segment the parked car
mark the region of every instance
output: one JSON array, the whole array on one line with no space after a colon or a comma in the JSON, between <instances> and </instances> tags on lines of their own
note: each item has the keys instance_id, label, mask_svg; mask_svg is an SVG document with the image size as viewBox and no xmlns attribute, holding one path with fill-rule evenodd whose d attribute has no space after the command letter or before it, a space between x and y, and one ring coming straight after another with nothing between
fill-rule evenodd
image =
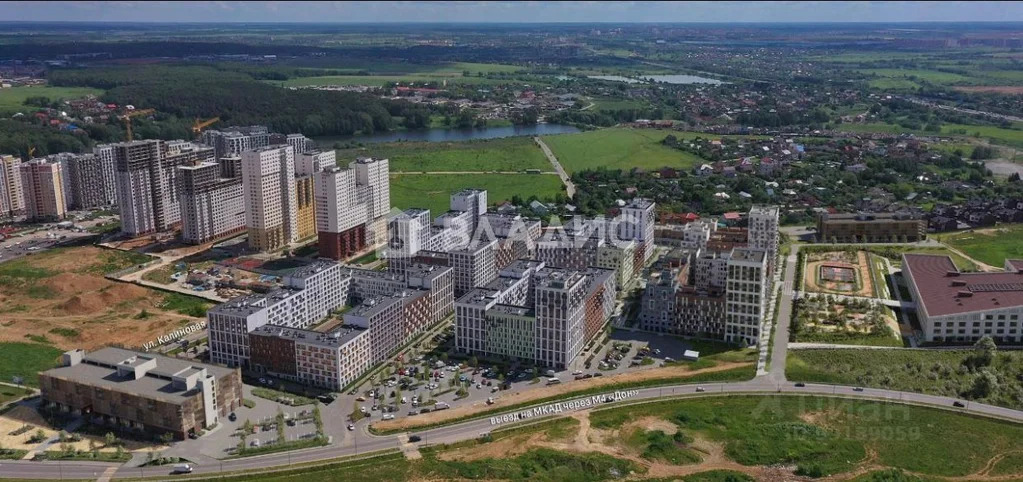
<instances>
[{"instance_id":1,"label":"parked car","mask_svg":"<svg viewBox=\"0 0 1023 482\"><path fill-rule=\"evenodd\" d=\"M356 426L352 423L350 423L347 425L347 429L350 431L354 431L355 427Z\"/></svg>"},{"instance_id":2,"label":"parked car","mask_svg":"<svg viewBox=\"0 0 1023 482\"><path fill-rule=\"evenodd\" d=\"M230 421L234 422L235 421L237 420L237 415L233 412L231 412L228 417Z\"/></svg>"},{"instance_id":3,"label":"parked car","mask_svg":"<svg viewBox=\"0 0 1023 482\"><path fill-rule=\"evenodd\" d=\"M193 469L190 464L176 464L173 468L172 473L176 474L180 474L191 473Z\"/></svg>"},{"instance_id":4,"label":"parked car","mask_svg":"<svg viewBox=\"0 0 1023 482\"><path fill-rule=\"evenodd\" d=\"M411 443L415 443L421 441L421 437L417 435L411 435L408 440L410 444Z\"/></svg>"}]
</instances>

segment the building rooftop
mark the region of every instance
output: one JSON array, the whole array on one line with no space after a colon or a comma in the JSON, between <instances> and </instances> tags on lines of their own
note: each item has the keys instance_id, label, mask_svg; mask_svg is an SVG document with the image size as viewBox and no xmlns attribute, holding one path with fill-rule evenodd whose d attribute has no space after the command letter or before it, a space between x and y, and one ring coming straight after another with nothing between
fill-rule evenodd
<instances>
[{"instance_id":1,"label":"building rooftop","mask_svg":"<svg viewBox=\"0 0 1023 482\"><path fill-rule=\"evenodd\" d=\"M900 212L890 213L886 212L876 213L832 213L824 212L820 215L820 219L824 221L844 221L867 222L886 222L895 220L908 221L921 219L919 215L911 212Z\"/></svg>"},{"instance_id":2,"label":"building rooftop","mask_svg":"<svg viewBox=\"0 0 1023 482\"><path fill-rule=\"evenodd\" d=\"M762 263L765 259L767 254L765 250L750 248L736 248L732 250L730 259L738 261L746 261L758 263Z\"/></svg>"},{"instance_id":3,"label":"building rooftop","mask_svg":"<svg viewBox=\"0 0 1023 482\"><path fill-rule=\"evenodd\" d=\"M310 330L299 329L273 325L264 325L255 329L250 333L255 335L270 336L294 341L303 344L334 348L345 345L367 331L363 328L349 325L343 325L331 332L323 333Z\"/></svg>"},{"instance_id":4,"label":"building rooftop","mask_svg":"<svg viewBox=\"0 0 1023 482\"><path fill-rule=\"evenodd\" d=\"M583 280L584 276L582 272L574 270L569 270L557 268L546 267L537 270L534 278L537 287L557 289L565 289L574 285Z\"/></svg>"},{"instance_id":5,"label":"building rooftop","mask_svg":"<svg viewBox=\"0 0 1023 482\"><path fill-rule=\"evenodd\" d=\"M646 209L652 207L654 204L654 202L648 199L642 198L634 198L627 203L624 207L628 208L641 209Z\"/></svg>"},{"instance_id":6,"label":"building rooftop","mask_svg":"<svg viewBox=\"0 0 1023 482\"><path fill-rule=\"evenodd\" d=\"M402 303L404 299L400 296L379 296L365 299L362 303L343 314L346 317L350 316L370 318L390 308L396 303Z\"/></svg>"},{"instance_id":7,"label":"building rooftop","mask_svg":"<svg viewBox=\"0 0 1023 482\"><path fill-rule=\"evenodd\" d=\"M311 263L297 268L287 275L285 278L309 278L327 270L338 269L342 266L334 261L326 259L317 259Z\"/></svg>"},{"instance_id":8,"label":"building rooftop","mask_svg":"<svg viewBox=\"0 0 1023 482\"><path fill-rule=\"evenodd\" d=\"M296 295L298 291L283 289L275 289L265 294L259 294L257 293L240 296L214 306L209 312L233 315L236 316L248 316L289 297Z\"/></svg>"},{"instance_id":9,"label":"building rooftop","mask_svg":"<svg viewBox=\"0 0 1023 482\"><path fill-rule=\"evenodd\" d=\"M488 315L493 312L523 317L534 317L535 313L533 310L526 307L502 304L496 304L488 311Z\"/></svg>"},{"instance_id":10,"label":"building rooftop","mask_svg":"<svg viewBox=\"0 0 1023 482\"><path fill-rule=\"evenodd\" d=\"M904 254L903 272L910 276L920 294L920 299L916 300L918 304L922 305L928 316L936 316L999 309L1005 309L1023 305L1023 272L961 273L949 256L914 254Z\"/></svg>"},{"instance_id":11,"label":"building rooftop","mask_svg":"<svg viewBox=\"0 0 1023 482\"><path fill-rule=\"evenodd\" d=\"M457 303L470 305L485 306L495 303L500 296L501 292L500 290L487 288L474 288L456 300Z\"/></svg>"},{"instance_id":12,"label":"building rooftop","mask_svg":"<svg viewBox=\"0 0 1023 482\"><path fill-rule=\"evenodd\" d=\"M173 382L173 377L184 377L205 369L209 375L219 378L234 373L232 369L154 354L139 352L113 347L107 347L85 355L80 363L48 370L43 374L84 384L127 393L137 394L144 397L176 404L180 404L193 395L194 390L186 390ZM142 377L136 379L133 374L120 375L117 366L135 367L151 361L155 363Z\"/></svg>"}]
</instances>

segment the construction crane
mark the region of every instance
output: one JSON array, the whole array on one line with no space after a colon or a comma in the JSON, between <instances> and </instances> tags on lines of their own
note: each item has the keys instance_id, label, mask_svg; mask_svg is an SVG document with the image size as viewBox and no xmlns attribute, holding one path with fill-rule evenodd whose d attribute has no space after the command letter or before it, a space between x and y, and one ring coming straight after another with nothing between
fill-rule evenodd
<instances>
[{"instance_id":1,"label":"construction crane","mask_svg":"<svg viewBox=\"0 0 1023 482\"><path fill-rule=\"evenodd\" d=\"M36 150L37 149L33 146L30 146L28 150L28 157L31 161L33 155Z\"/></svg>"},{"instance_id":2,"label":"construction crane","mask_svg":"<svg viewBox=\"0 0 1023 482\"><path fill-rule=\"evenodd\" d=\"M141 109L139 110L134 110L130 111L118 117L125 122L126 128L126 137L127 141L133 141L132 124L131 119L134 117L151 114L156 111L153 109Z\"/></svg>"},{"instance_id":3,"label":"construction crane","mask_svg":"<svg viewBox=\"0 0 1023 482\"><path fill-rule=\"evenodd\" d=\"M219 121L220 119L219 117L215 117L207 120L202 121L197 118L194 123L192 127L193 135L198 136L203 129Z\"/></svg>"}]
</instances>

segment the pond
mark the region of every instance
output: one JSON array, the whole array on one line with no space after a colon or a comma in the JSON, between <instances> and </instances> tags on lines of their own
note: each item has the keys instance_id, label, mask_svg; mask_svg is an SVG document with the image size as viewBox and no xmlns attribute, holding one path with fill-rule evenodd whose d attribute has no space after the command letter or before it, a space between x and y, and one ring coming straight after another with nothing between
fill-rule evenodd
<instances>
[{"instance_id":1,"label":"pond","mask_svg":"<svg viewBox=\"0 0 1023 482\"><path fill-rule=\"evenodd\" d=\"M357 141L363 143L374 143L403 141L436 142L454 142L478 139L488 139L518 136L540 136L581 132L577 127L567 125L542 123L530 126L508 126L461 129L437 128L402 131L385 132L368 135L350 136L330 136L313 138L318 143L324 147L328 147L337 142Z\"/></svg>"}]
</instances>

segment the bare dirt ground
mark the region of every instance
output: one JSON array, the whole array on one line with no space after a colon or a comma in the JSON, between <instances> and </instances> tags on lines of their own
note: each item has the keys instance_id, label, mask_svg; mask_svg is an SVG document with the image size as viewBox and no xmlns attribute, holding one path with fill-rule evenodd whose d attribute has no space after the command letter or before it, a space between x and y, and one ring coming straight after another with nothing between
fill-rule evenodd
<instances>
[{"instance_id":1,"label":"bare dirt ground","mask_svg":"<svg viewBox=\"0 0 1023 482\"><path fill-rule=\"evenodd\" d=\"M820 253L813 261L807 261L804 277L806 291L828 293L833 293L846 295L872 297L873 293L872 277L870 275L869 260L866 252L860 251L856 253L855 262L850 262L844 252L837 252ZM837 283L829 282L819 283L818 278L821 265L853 268L856 272L861 287L857 290L848 290L838 289Z\"/></svg>"},{"instance_id":2,"label":"bare dirt ground","mask_svg":"<svg viewBox=\"0 0 1023 482\"><path fill-rule=\"evenodd\" d=\"M967 92L987 92L1016 95L1017 94L1023 94L1023 86L960 86L954 88L957 90Z\"/></svg>"},{"instance_id":3,"label":"bare dirt ground","mask_svg":"<svg viewBox=\"0 0 1023 482\"><path fill-rule=\"evenodd\" d=\"M115 343L138 347L197 319L159 309L164 294L141 286L111 281L96 272L98 266L102 265L101 248L88 246L76 248L60 256L36 256L31 266L58 272L53 276L33 281L35 287L46 292L46 296L33 298L27 290L0 290L0 341L28 341L27 335L44 336L61 349L80 348L90 349ZM59 334L62 329L76 330L78 335L69 337Z\"/></svg>"},{"instance_id":4,"label":"bare dirt ground","mask_svg":"<svg viewBox=\"0 0 1023 482\"><path fill-rule=\"evenodd\" d=\"M473 414L485 409L497 409L572 392L626 382L637 382L665 378L689 377L704 373L716 372L751 365L751 363L720 362L717 366L704 369L692 370L685 366L675 366L652 369L575 381L571 383L531 389L526 391L500 392L500 397L495 399L495 404L488 407L484 402L461 406L451 409L422 415L374 423L373 427L378 430L406 430L427 425L444 422Z\"/></svg>"}]
</instances>

